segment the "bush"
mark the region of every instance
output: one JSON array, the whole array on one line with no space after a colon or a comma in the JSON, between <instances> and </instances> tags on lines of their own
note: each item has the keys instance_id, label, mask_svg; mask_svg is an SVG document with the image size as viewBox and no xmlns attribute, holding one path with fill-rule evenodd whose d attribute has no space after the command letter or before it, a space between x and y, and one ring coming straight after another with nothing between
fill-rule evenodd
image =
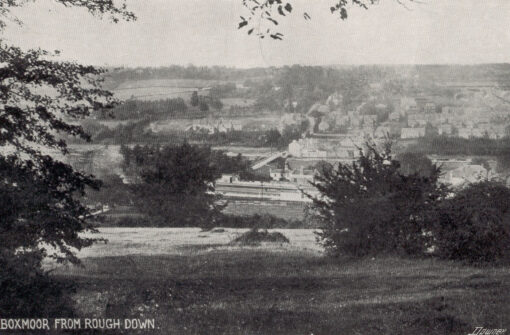
<instances>
[{"instance_id":1,"label":"bush","mask_svg":"<svg viewBox=\"0 0 510 335\"><path fill-rule=\"evenodd\" d=\"M278 232L269 232L265 229L261 230L254 228L236 238L232 242L233 244L248 245L257 245L263 242L284 243L289 243L289 240L282 234Z\"/></svg>"},{"instance_id":2,"label":"bush","mask_svg":"<svg viewBox=\"0 0 510 335\"><path fill-rule=\"evenodd\" d=\"M470 263L507 263L510 258L510 190L503 185L493 182L484 181L471 185L457 193L453 198L443 201L438 214L438 219L433 232L434 238L435 254L441 258L464 261Z\"/></svg>"}]
</instances>

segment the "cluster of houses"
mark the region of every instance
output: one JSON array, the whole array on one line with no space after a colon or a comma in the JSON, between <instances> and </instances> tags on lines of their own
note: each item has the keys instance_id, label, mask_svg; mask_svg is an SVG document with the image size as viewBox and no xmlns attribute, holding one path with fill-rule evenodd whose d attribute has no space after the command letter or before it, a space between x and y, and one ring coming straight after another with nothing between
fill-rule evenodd
<instances>
[{"instance_id":1,"label":"cluster of houses","mask_svg":"<svg viewBox=\"0 0 510 335\"><path fill-rule=\"evenodd\" d=\"M287 167L283 169L270 169L269 173L273 181L288 181L300 185L307 185L315 180L316 170L312 169L305 169L302 166L300 169L292 170Z\"/></svg>"},{"instance_id":2,"label":"cluster of houses","mask_svg":"<svg viewBox=\"0 0 510 335\"><path fill-rule=\"evenodd\" d=\"M414 98L408 98L408 104L402 106L401 115L405 118L407 125L401 129L401 139L417 138L425 136L428 130L444 136L455 136L463 138L476 138L487 137L493 139L499 139L506 136L507 120L509 114L505 109L495 110L488 107L445 106L439 109L436 104L430 101L421 106Z\"/></svg>"},{"instance_id":3,"label":"cluster of houses","mask_svg":"<svg viewBox=\"0 0 510 335\"><path fill-rule=\"evenodd\" d=\"M359 148L363 146L365 142L363 138L358 137L356 138L352 138L347 135L333 139L315 138L304 138L292 141L288 147L288 153L292 156L297 158L332 159L355 159L359 154Z\"/></svg>"},{"instance_id":4,"label":"cluster of houses","mask_svg":"<svg viewBox=\"0 0 510 335\"><path fill-rule=\"evenodd\" d=\"M342 110L342 95L335 93L329 97L325 103L317 103L312 106L306 116L312 121L314 131L318 133L328 133L347 134L353 137L370 137L376 139L389 136L399 137L403 139L411 139L423 137L429 134L435 134L447 136L457 136L463 138L472 138L487 137L493 139L498 139L507 136L507 127L510 123L510 109L503 106L494 106L479 101L461 100L451 100L452 105L443 106L435 102L436 97L422 96L394 98L381 103L376 100L361 103L358 107L350 111ZM291 123L306 117L301 115L297 116L284 115L281 123ZM370 102L370 111L368 114L366 106Z\"/></svg>"},{"instance_id":5,"label":"cluster of houses","mask_svg":"<svg viewBox=\"0 0 510 335\"><path fill-rule=\"evenodd\" d=\"M237 121L218 119L198 119L193 121L193 123L185 128L186 131L201 132L208 134L221 133L226 133L234 131L241 131L243 127L241 122Z\"/></svg>"}]
</instances>

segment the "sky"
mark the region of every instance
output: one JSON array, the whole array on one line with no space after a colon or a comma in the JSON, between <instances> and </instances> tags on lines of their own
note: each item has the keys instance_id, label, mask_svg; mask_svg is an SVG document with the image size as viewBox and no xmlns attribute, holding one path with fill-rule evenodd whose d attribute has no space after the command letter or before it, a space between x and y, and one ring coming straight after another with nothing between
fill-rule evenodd
<instances>
[{"instance_id":1,"label":"sky","mask_svg":"<svg viewBox=\"0 0 510 335\"><path fill-rule=\"evenodd\" d=\"M94 17L84 10L66 8L50 0L38 0L12 12L25 23L21 26L11 23L0 35L4 41L26 48L39 47L49 50L61 50L61 58L86 64L106 66L160 66L192 64L202 66L220 65L239 68L277 66L296 64L310 65L373 64L466 64L510 62L510 0L421 0L417 3L401 0L406 6L399 5L396 0L382 0L368 10L354 8L345 22L330 13L329 8L335 0L291 0L294 6L293 15L280 19L279 32L284 33L284 40L260 39L246 34L246 30L238 30L239 17L248 15L240 0L127 0L128 8L139 17L135 22L122 22L115 24L107 19ZM312 20L304 20L302 14L307 11Z\"/></svg>"}]
</instances>

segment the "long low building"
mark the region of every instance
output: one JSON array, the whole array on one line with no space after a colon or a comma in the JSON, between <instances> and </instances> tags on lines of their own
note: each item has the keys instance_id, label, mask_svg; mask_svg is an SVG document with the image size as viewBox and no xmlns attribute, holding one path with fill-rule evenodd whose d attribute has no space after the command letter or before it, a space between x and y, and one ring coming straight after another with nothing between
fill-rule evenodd
<instances>
[{"instance_id":1,"label":"long low building","mask_svg":"<svg viewBox=\"0 0 510 335\"><path fill-rule=\"evenodd\" d=\"M304 202L312 202L305 194L306 193L314 196L318 194L318 191L312 187L301 187L289 182L258 182L240 181L231 177L223 177L215 183L215 192L226 197L255 199L264 200Z\"/></svg>"}]
</instances>

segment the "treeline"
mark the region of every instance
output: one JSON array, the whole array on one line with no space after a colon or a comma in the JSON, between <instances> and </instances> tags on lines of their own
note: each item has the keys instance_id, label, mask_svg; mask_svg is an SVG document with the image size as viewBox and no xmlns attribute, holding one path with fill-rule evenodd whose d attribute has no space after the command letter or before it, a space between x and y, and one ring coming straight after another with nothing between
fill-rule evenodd
<instances>
[{"instance_id":1,"label":"treeline","mask_svg":"<svg viewBox=\"0 0 510 335\"><path fill-rule=\"evenodd\" d=\"M236 85L233 83L227 83L225 84L219 84L212 86L210 90L209 91L209 96L212 97L219 99L228 97L232 95L236 90Z\"/></svg>"},{"instance_id":2,"label":"treeline","mask_svg":"<svg viewBox=\"0 0 510 335\"><path fill-rule=\"evenodd\" d=\"M182 66L172 65L174 66L160 67L134 68L118 68L112 69L107 73L106 77L108 81L117 85L123 82L131 80L166 79L194 79L231 81L238 80L243 80L250 77L265 77L271 75L272 69L257 68L249 69L238 69L218 66L208 67L195 66L191 65L187 66Z\"/></svg>"},{"instance_id":3,"label":"treeline","mask_svg":"<svg viewBox=\"0 0 510 335\"><path fill-rule=\"evenodd\" d=\"M456 137L438 136L429 136L418 139L417 143L408 147L408 151L417 152L427 154L450 155L464 155L487 156L493 156L510 155L510 138L506 137L501 139L477 138L470 138L468 139Z\"/></svg>"},{"instance_id":4,"label":"treeline","mask_svg":"<svg viewBox=\"0 0 510 335\"><path fill-rule=\"evenodd\" d=\"M180 98L176 98L172 99L168 99L153 101L132 100L128 100L114 108L112 112L114 118L119 120L136 119L155 119L177 117L195 117L204 116L203 113L196 113L196 111L190 111L184 99ZM99 118L108 119L109 115L98 115Z\"/></svg>"},{"instance_id":5,"label":"treeline","mask_svg":"<svg viewBox=\"0 0 510 335\"><path fill-rule=\"evenodd\" d=\"M96 120L91 119L83 120L81 125L90 138L93 143L117 144L139 142L150 142L160 138L150 130L149 126L152 121L149 119L144 119L136 121L131 121L124 124L118 124L116 127L112 128L102 124ZM86 143L85 140L70 136L66 136L66 141L69 143ZM181 137L175 136L167 139L177 140Z\"/></svg>"},{"instance_id":6,"label":"treeline","mask_svg":"<svg viewBox=\"0 0 510 335\"><path fill-rule=\"evenodd\" d=\"M308 127L309 122L307 120L299 125L286 127L281 131L275 128L265 131L235 131L210 133L207 131L191 131L187 132L183 135L188 141L195 142L199 142L210 145L237 145L253 147L270 147L278 149L286 149L291 142L302 137L302 135Z\"/></svg>"},{"instance_id":7,"label":"treeline","mask_svg":"<svg viewBox=\"0 0 510 335\"><path fill-rule=\"evenodd\" d=\"M150 169L149 165L155 160L159 153L170 148L179 147L183 147L197 155L207 162L212 174L217 178L223 174L238 174L242 180L253 181L270 181L269 177L257 174L250 168L250 161L246 159L240 154L233 157L227 155L224 151L218 150L213 150L208 146L200 146L184 143L181 145L146 145L144 146L136 145L132 148L125 145L121 146L120 151L123 157L122 168L125 174L136 179L144 169ZM172 164L171 161L158 163L159 164Z\"/></svg>"},{"instance_id":8,"label":"treeline","mask_svg":"<svg viewBox=\"0 0 510 335\"><path fill-rule=\"evenodd\" d=\"M304 132L306 132L309 126L309 120L304 120L298 125L289 125L284 128L281 132L276 129L272 129L265 132L264 137L264 146L274 147L280 149L286 149L292 141L297 140L301 138Z\"/></svg>"},{"instance_id":9,"label":"treeline","mask_svg":"<svg viewBox=\"0 0 510 335\"><path fill-rule=\"evenodd\" d=\"M185 139L190 142L199 143L206 145L213 145L217 146L228 145L235 145L255 147L261 147L265 146L265 131L235 131L210 133L207 131L202 131L190 131L183 133L175 134L182 139ZM162 136L168 136L166 134Z\"/></svg>"},{"instance_id":10,"label":"treeline","mask_svg":"<svg viewBox=\"0 0 510 335\"><path fill-rule=\"evenodd\" d=\"M166 131L163 133L155 133L150 130L151 119L144 119L136 121L130 121L123 124L121 123L113 128L106 126L95 120L86 120L82 122L82 126L89 135L93 143L116 144L143 143L157 142L167 143L187 141L191 143L220 146L225 145L234 145L254 147L271 147L279 149L286 148L290 142L301 137L303 131L301 127L294 127L288 126L281 133L278 129L273 129L265 131L254 131L234 130L226 132L220 132L210 133L206 130L188 131ZM85 143L84 140L68 137L69 143Z\"/></svg>"}]
</instances>

